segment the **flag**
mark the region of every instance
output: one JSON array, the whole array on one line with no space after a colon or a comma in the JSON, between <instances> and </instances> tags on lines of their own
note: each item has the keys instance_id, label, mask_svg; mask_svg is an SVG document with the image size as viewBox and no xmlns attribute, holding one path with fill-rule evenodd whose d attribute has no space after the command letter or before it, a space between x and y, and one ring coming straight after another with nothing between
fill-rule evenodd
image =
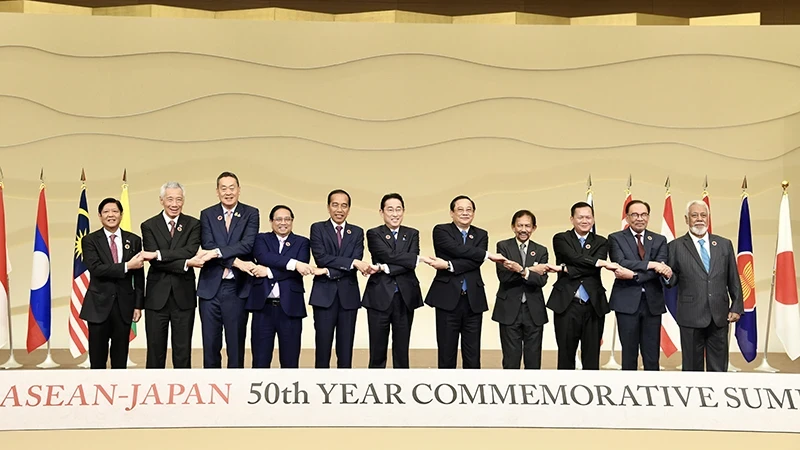
<instances>
[{"instance_id":1,"label":"flag","mask_svg":"<svg viewBox=\"0 0 800 450\"><path fill-rule=\"evenodd\" d=\"M10 312L9 309L9 289L8 274L11 268L8 262L8 257L6 236L4 204L3 193L4 187L2 181L0 181L0 348L4 347L9 341L10 330L9 325Z\"/></svg>"},{"instance_id":2,"label":"flag","mask_svg":"<svg viewBox=\"0 0 800 450\"><path fill-rule=\"evenodd\" d=\"M793 250L790 213L788 194L784 188L783 194L780 206L778 236L775 265L775 305L776 333L783 344L786 352L790 359L794 360L800 357L800 306L798 306L798 295Z\"/></svg>"},{"instance_id":3,"label":"flag","mask_svg":"<svg viewBox=\"0 0 800 450\"><path fill-rule=\"evenodd\" d=\"M50 338L51 326L51 292L49 236L45 186L43 182L40 186L34 241L32 272L29 309L29 315L27 335L27 352L31 352L48 342Z\"/></svg>"},{"instance_id":4,"label":"flag","mask_svg":"<svg viewBox=\"0 0 800 450\"><path fill-rule=\"evenodd\" d=\"M587 194L586 203L588 203L594 210L593 201L593 193L591 189L591 179L590 179L588 188L587 189ZM591 232L596 234L596 222L593 224Z\"/></svg>"},{"instance_id":5,"label":"flag","mask_svg":"<svg viewBox=\"0 0 800 450\"><path fill-rule=\"evenodd\" d=\"M661 337L660 341L662 350L668 358L678 351L680 344L680 330L676 320L677 314L677 288L664 288L664 296L668 314L662 315ZM668 179L662 218L662 223L661 234L665 236L668 243L675 239L675 226L673 209Z\"/></svg>"},{"instance_id":6,"label":"flag","mask_svg":"<svg viewBox=\"0 0 800 450\"><path fill-rule=\"evenodd\" d=\"M757 354L757 331L756 302L753 249L748 195L744 193L742 197L739 226L737 263L738 271L741 282L744 305L744 313L735 326L735 335L742 354L747 362L752 362Z\"/></svg>"},{"instance_id":7,"label":"flag","mask_svg":"<svg viewBox=\"0 0 800 450\"><path fill-rule=\"evenodd\" d=\"M712 228L711 211L709 194L705 188L702 194L702 201L706 204L708 209L707 228L709 234L713 233L712 232Z\"/></svg>"},{"instance_id":8,"label":"flag","mask_svg":"<svg viewBox=\"0 0 800 450\"><path fill-rule=\"evenodd\" d=\"M126 179L126 170L123 176L122 192L120 198L120 203L122 204L123 212L120 223L120 228L125 231L132 232L128 189L128 185ZM131 322L131 330L129 336L129 341L133 341L138 335L137 326L136 322Z\"/></svg>"},{"instance_id":9,"label":"flag","mask_svg":"<svg viewBox=\"0 0 800 450\"><path fill-rule=\"evenodd\" d=\"M74 247L73 272L72 287L70 298L70 313L68 325L70 338L70 352L75 359L88 351L88 328L86 322L80 318L84 297L90 281L90 274L83 261L82 244L82 238L90 232L90 223L86 195L86 187L85 183L81 186Z\"/></svg>"},{"instance_id":10,"label":"flag","mask_svg":"<svg viewBox=\"0 0 800 450\"><path fill-rule=\"evenodd\" d=\"M625 191L627 195L623 203L622 212L621 226L621 230L624 230L630 227L626 219L627 214L626 213L626 209L628 205L632 200L632 196L629 189Z\"/></svg>"}]
</instances>

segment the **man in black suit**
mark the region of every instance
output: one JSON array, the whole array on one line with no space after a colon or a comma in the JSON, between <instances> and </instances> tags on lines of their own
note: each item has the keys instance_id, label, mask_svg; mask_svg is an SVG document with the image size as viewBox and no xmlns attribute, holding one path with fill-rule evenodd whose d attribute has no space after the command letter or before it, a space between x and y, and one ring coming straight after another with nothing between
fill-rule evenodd
<instances>
[{"instance_id":1,"label":"man in black suit","mask_svg":"<svg viewBox=\"0 0 800 450\"><path fill-rule=\"evenodd\" d=\"M601 271L604 267L610 270L616 270L619 266L606 261L608 245L605 238L596 234L592 231L594 224L594 208L586 202L577 202L571 208L571 217L572 229L556 234L553 238L553 249L556 256L556 265L548 265L548 271L558 272L558 278L552 289L547 305L554 313L554 325L558 349L558 369L575 370L575 358L579 341L581 345L581 361L584 370L599 370L600 344L603 333L605 315L610 311L604 288L601 281Z\"/></svg>"},{"instance_id":2,"label":"man in black suit","mask_svg":"<svg viewBox=\"0 0 800 450\"><path fill-rule=\"evenodd\" d=\"M307 315L304 295L303 276L312 274L314 268L309 264L310 258L309 239L292 233L294 216L291 209L284 205L276 205L270 212L269 218L273 232L261 233L256 238L253 250L254 261L257 265L252 272L255 277L245 309L252 312L251 339L251 349L253 357L253 368L271 368L276 334L279 341L279 359L281 368L298 368L301 349L302 322Z\"/></svg>"},{"instance_id":3,"label":"man in black suit","mask_svg":"<svg viewBox=\"0 0 800 450\"><path fill-rule=\"evenodd\" d=\"M488 258L495 262L505 262L504 256L488 252L488 232L472 225L476 208L474 202L467 196L461 195L454 198L450 204L450 214L453 222L434 226L432 235L436 258L431 258L430 264L437 271L426 297L425 303L436 309L436 327L438 350L438 368L456 368L459 339L461 340L462 367L466 369L480 369L480 346L483 312L489 310L479 266Z\"/></svg>"},{"instance_id":4,"label":"man in black suit","mask_svg":"<svg viewBox=\"0 0 800 450\"><path fill-rule=\"evenodd\" d=\"M370 276L366 286L362 303L367 310L370 348L369 368L386 368L390 326L392 331L392 367L397 368L409 368L409 350L410 334L415 310L423 305L421 290L415 271L416 267L420 260L419 231L402 225L404 213L404 200L400 194L393 193L384 195L381 201L380 214L384 221L383 225L371 229L366 232L368 248L372 257L375 273Z\"/></svg>"},{"instance_id":5,"label":"man in black suit","mask_svg":"<svg viewBox=\"0 0 800 450\"><path fill-rule=\"evenodd\" d=\"M621 267L614 272L616 277L610 299L610 309L615 311L622 350L622 370L637 370L640 350L644 369L650 371L660 371L659 362L660 350L661 316L666 310L663 292L662 275L671 277L671 269L665 264L668 260L668 245L664 236L646 229L649 222L650 204L639 200L633 200L626 205L626 218L629 228L609 234L610 260Z\"/></svg>"},{"instance_id":6,"label":"man in black suit","mask_svg":"<svg viewBox=\"0 0 800 450\"><path fill-rule=\"evenodd\" d=\"M110 355L111 369L125 369L127 363L131 322L139 322L144 304L144 287L145 281L143 265L147 255L143 254L141 239L136 235L119 228L123 212L122 204L114 198L106 198L98 205L98 212L103 228L87 235L81 239L81 247L85 264L90 274L90 282L86 292L80 318L88 322L88 337L90 365L92 369L105 369Z\"/></svg>"},{"instance_id":7,"label":"man in black suit","mask_svg":"<svg viewBox=\"0 0 800 450\"><path fill-rule=\"evenodd\" d=\"M547 248L529 239L536 228L536 219L533 213L527 210L519 210L512 217L511 227L515 237L497 243L497 252L508 259L503 265L497 265L497 275L500 282L496 298L492 319L499 323L500 338L503 357L502 363L503 369L519 369L524 354L524 369L540 369L543 331L544 325L548 320L542 288L547 282L547 273L548 253Z\"/></svg>"},{"instance_id":8,"label":"man in black suit","mask_svg":"<svg viewBox=\"0 0 800 450\"><path fill-rule=\"evenodd\" d=\"M351 204L350 194L338 188L328 194L327 202L330 219L312 224L310 231L310 247L317 267L314 272L315 276L309 301L313 308L315 335L315 368L329 368L334 335L336 344L337 368L351 368L356 321L358 309L362 306L357 277L357 270L366 276L375 272L368 262L363 261L364 245L364 229L346 222Z\"/></svg>"},{"instance_id":9,"label":"man in black suit","mask_svg":"<svg viewBox=\"0 0 800 450\"><path fill-rule=\"evenodd\" d=\"M161 187L159 199L164 211L142 223L141 228L144 250L156 255L150 262L145 293L145 311L147 346L147 368L166 368L167 340L171 330L173 368L191 368L191 346L197 301L194 268L202 267L203 261L195 256L201 241L201 229L199 219L181 213L185 198L184 188L179 182L167 182Z\"/></svg>"},{"instance_id":10,"label":"man in black suit","mask_svg":"<svg viewBox=\"0 0 800 450\"><path fill-rule=\"evenodd\" d=\"M737 269L736 256L731 240L708 232L709 209L702 200L694 200L687 205L685 219L689 229L688 233L669 243L669 265L672 270L672 276L668 281L668 286L678 286L677 322L680 328L683 371L727 371L729 355L728 331L730 323L738 321L744 312L741 282Z\"/></svg>"}]
</instances>

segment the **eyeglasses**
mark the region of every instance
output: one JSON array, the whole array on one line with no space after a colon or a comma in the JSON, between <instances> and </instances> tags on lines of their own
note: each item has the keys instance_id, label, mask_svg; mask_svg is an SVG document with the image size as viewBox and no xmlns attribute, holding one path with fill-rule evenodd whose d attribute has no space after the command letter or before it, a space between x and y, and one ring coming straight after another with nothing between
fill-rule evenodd
<instances>
[{"instance_id":1,"label":"eyeglasses","mask_svg":"<svg viewBox=\"0 0 800 450\"><path fill-rule=\"evenodd\" d=\"M401 207L394 208L390 207L388 207L383 210L386 213L391 214L398 213L398 214L403 212L403 208Z\"/></svg>"},{"instance_id":2,"label":"eyeglasses","mask_svg":"<svg viewBox=\"0 0 800 450\"><path fill-rule=\"evenodd\" d=\"M635 220L641 218L641 219L645 219L649 218L649 213L645 213L647 212L639 214L640 213L629 213L628 216Z\"/></svg>"},{"instance_id":3,"label":"eyeglasses","mask_svg":"<svg viewBox=\"0 0 800 450\"><path fill-rule=\"evenodd\" d=\"M280 218L277 217L273 219L274 222L281 223L290 223L294 220L290 217L286 217Z\"/></svg>"}]
</instances>

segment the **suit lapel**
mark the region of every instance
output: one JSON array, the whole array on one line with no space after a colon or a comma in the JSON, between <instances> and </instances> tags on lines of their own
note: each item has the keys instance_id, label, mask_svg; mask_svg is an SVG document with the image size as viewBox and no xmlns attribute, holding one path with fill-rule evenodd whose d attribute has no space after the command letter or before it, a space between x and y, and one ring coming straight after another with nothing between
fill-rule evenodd
<instances>
[{"instance_id":1,"label":"suit lapel","mask_svg":"<svg viewBox=\"0 0 800 450\"><path fill-rule=\"evenodd\" d=\"M623 238L627 245L628 245L632 255L638 256L638 246L635 238L629 229L623 231L624 238Z\"/></svg>"},{"instance_id":2,"label":"suit lapel","mask_svg":"<svg viewBox=\"0 0 800 450\"><path fill-rule=\"evenodd\" d=\"M383 240L390 249L396 249L396 241L395 243L390 229L385 224L380 227L380 233L382 234ZM398 240L400 233L400 228L398 231Z\"/></svg>"},{"instance_id":3,"label":"suit lapel","mask_svg":"<svg viewBox=\"0 0 800 450\"><path fill-rule=\"evenodd\" d=\"M156 222L155 227L161 235L165 242L169 243L169 247L172 248L173 244L173 240L169 233L168 225L164 220L163 213L155 218ZM176 220L176 233L177 231L177 222Z\"/></svg>"},{"instance_id":4,"label":"suit lapel","mask_svg":"<svg viewBox=\"0 0 800 450\"><path fill-rule=\"evenodd\" d=\"M225 210L220 202L218 205L218 213L216 217L212 218L212 222L216 228L219 235L224 237L226 246L228 243L228 233L225 226L224 216Z\"/></svg>"},{"instance_id":5,"label":"suit lapel","mask_svg":"<svg viewBox=\"0 0 800 450\"><path fill-rule=\"evenodd\" d=\"M683 244L694 260L705 273L705 266L704 266L692 239L687 233L682 239Z\"/></svg>"},{"instance_id":6,"label":"suit lapel","mask_svg":"<svg viewBox=\"0 0 800 450\"><path fill-rule=\"evenodd\" d=\"M132 250L130 240L130 234L122 229L121 232L121 243L122 247L121 250L121 254L122 258L120 262L128 261L130 259Z\"/></svg>"},{"instance_id":7,"label":"suit lapel","mask_svg":"<svg viewBox=\"0 0 800 450\"><path fill-rule=\"evenodd\" d=\"M233 216L231 219L230 229L227 233L229 239L234 234L238 227L243 221L242 217L244 216L242 204L240 202L234 211Z\"/></svg>"},{"instance_id":8,"label":"suit lapel","mask_svg":"<svg viewBox=\"0 0 800 450\"><path fill-rule=\"evenodd\" d=\"M511 238L510 240L506 241L507 251L510 255L511 260L518 263L523 266L526 266L526 261L523 260L519 247L517 246L517 242L515 238ZM529 252L530 246L530 239L527 243L526 252L526 257Z\"/></svg>"},{"instance_id":9,"label":"suit lapel","mask_svg":"<svg viewBox=\"0 0 800 450\"><path fill-rule=\"evenodd\" d=\"M708 243L710 259L709 270L709 274L713 273L717 268L718 262L721 258L721 252L718 248L716 244L716 236L709 233L708 235L709 241Z\"/></svg>"},{"instance_id":10,"label":"suit lapel","mask_svg":"<svg viewBox=\"0 0 800 450\"><path fill-rule=\"evenodd\" d=\"M101 255L105 257L105 258L108 263L113 263L113 257L111 253L109 240L106 236L104 229L101 229L97 237L97 244L101 251Z\"/></svg>"},{"instance_id":11,"label":"suit lapel","mask_svg":"<svg viewBox=\"0 0 800 450\"><path fill-rule=\"evenodd\" d=\"M295 245L295 235L291 232L287 237L284 243L284 245L280 253L283 254L288 253L293 245ZM278 241L278 246L280 249L280 244ZM277 236L276 234L276 238L277 240Z\"/></svg>"},{"instance_id":12,"label":"suit lapel","mask_svg":"<svg viewBox=\"0 0 800 450\"><path fill-rule=\"evenodd\" d=\"M651 252L653 245L652 235L651 235L647 229L643 233L644 246L645 252L645 260L650 260L651 258Z\"/></svg>"}]
</instances>

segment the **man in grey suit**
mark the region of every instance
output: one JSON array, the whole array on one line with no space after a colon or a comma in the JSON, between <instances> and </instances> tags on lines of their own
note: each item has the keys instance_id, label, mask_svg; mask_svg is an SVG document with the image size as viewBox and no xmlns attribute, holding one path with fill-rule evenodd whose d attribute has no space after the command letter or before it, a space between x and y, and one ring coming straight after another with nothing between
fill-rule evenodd
<instances>
[{"instance_id":1,"label":"man in grey suit","mask_svg":"<svg viewBox=\"0 0 800 450\"><path fill-rule=\"evenodd\" d=\"M661 275L668 277L672 274L670 268L665 264L668 260L668 245L665 236L646 230L649 220L650 208L649 204L640 200L633 200L626 205L626 220L629 228L609 234L609 252L611 261L621 266L615 272L616 279L610 296L610 308L615 311L622 348L622 370L637 370L640 350L645 371L659 371L661 315L666 312Z\"/></svg>"},{"instance_id":2,"label":"man in grey suit","mask_svg":"<svg viewBox=\"0 0 800 450\"><path fill-rule=\"evenodd\" d=\"M520 210L513 215L511 225L515 237L497 243L497 252L508 259L503 265L497 265L497 275L500 282L491 319L499 323L500 338L503 357L502 364L503 369L519 369L523 357L525 369L540 369L543 331L544 325L548 320L542 288L547 282L547 273L548 253L547 248L529 239L536 228L536 218L529 210Z\"/></svg>"},{"instance_id":3,"label":"man in grey suit","mask_svg":"<svg viewBox=\"0 0 800 450\"><path fill-rule=\"evenodd\" d=\"M730 323L738 321L743 311L743 298L733 245L729 239L708 233L709 209L703 201L695 200L687 205L685 217L690 232L669 244L669 265L672 270L672 276L668 281L668 286L678 286L677 322L680 327L683 371L706 371L722 372L727 370L729 354L728 331Z\"/></svg>"}]
</instances>

